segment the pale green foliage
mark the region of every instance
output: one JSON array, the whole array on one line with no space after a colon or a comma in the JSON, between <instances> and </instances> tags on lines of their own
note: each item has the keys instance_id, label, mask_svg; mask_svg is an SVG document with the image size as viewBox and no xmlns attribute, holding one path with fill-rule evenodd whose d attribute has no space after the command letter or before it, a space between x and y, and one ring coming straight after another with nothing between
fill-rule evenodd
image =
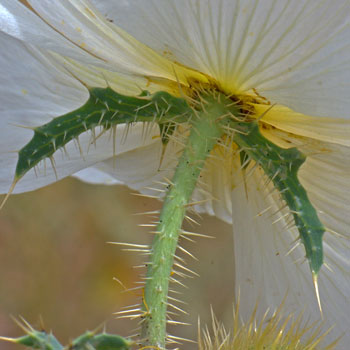
<instances>
[{"instance_id":1,"label":"pale green foliage","mask_svg":"<svg viewBox=\"0 0 350 350\"><path fill-rule=\"evenodd\" d=\"M3 339L18 344L23 345L28 348L43 350L62 350L66 349L73 350L128 350L132 344L132 342L119 336L105 333L96 334L95 332L87 332L72 341L69 345L65 347L61 345L52 333L48 333L44 331L38 331L30 327L29 329L25 329L27 335L17 338L1 338Z\"/></svg>"}]
</instances>

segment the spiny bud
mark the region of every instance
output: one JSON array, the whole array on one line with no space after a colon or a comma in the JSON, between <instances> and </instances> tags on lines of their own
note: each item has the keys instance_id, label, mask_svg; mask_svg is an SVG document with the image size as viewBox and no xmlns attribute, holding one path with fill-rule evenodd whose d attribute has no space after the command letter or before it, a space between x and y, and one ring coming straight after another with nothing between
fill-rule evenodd
<instances>
[{"instance_id":1,"label":"spiny bud","mask_svg":"<svg viewBox=\"0 0 350 350\"><path fill-rule=\"evenodd\" d=\"M267 312L261 321L256 321L256 311L253 312L248 322L243 323L239 317L239 306L234 307L233 326L231 331L227 331L223 325L217 319L212 312L212 329L210 332L207 327L203 332L199 331L199 350L248 350L330 350L336 349L338 339L325 346L322 345L331 329L325 332L321 332L322 324L316 325L311 325L303 321L302 313L297 316L290 314L285 318L283 314L283 304L278 309L272 316Z\"/></svg>"}]
</instances>

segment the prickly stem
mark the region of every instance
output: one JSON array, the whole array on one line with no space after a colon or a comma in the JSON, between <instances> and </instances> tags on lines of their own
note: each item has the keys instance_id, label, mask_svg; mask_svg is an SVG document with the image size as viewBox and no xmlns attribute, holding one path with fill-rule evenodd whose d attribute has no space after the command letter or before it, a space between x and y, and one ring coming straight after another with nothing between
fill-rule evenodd
<instances>
[{"instance_id":1,"label":"prickly stem","mask_svg":"<svg viewBox=\"0 0 350 350\"><path fill-rule=\"evenodd\" d=\"M222 125L226 122L222 119L218 121L221 116L225 115L226 110L224 104L213 97L205 96L206 102L205 110L195 111L192 120L192 128L184 150L177 167L162 208L157 229L159 234L155 236L152 248L152 256L151 263L148 268L143 304L144 316L141 337L144 346L152 346L164 349L166 336L166 316L168 287L179 236L181 232L181 226L185 216L186 206L189 202L205 160L223 133Z\"/></svg>"}]
</instances>

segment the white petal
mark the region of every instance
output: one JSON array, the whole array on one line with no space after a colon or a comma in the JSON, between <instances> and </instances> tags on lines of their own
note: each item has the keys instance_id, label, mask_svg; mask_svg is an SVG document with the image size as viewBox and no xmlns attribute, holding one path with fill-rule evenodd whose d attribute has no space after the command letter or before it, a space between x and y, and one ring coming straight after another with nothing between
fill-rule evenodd
<instances>
[{"instance_id":1,"label":"white petal","mask_svg":"<svg viewBox=\"0 0 350 350\"><path fill-rule=\"evenodd\" d=\"M126 152L115 157L111 157L103 162L94 165L94 168L117 180L119 182L127 185L133 189L152 196L162 197L165 193L158 190L164 190L166 184L163 178L172 178L173 173L177 163L177 155L181 150L181 146L173 142L169 142L162 157L163 146L160 137L153 137L153 142ZM150 187L156 189L151 191ZM161 182L165 183L162 186Z\"/></svg>"},{"instance_id":2,"label":"white petal","mask_svg":"<svg viewBox=\"0 0 350 350\"><path fill-rule=\"evenodd\" d=\"M152 50L136 40L127 33L109 22L97 12L87 0L67 0L56 2L45 0L30 0L30 4L41 20L23 5L15 4L10 0L5 0L0 10L0 28L7 33L27 42L35 44L43 48L52 50L64 55L114 71L140 75L150 77L167 78L173 81L177 80L186 84L187 75L196 76L200 79L200 74L193 72L187 72L186 68L177 65L160 56ZM35 31L47 33L47 35L37 34ZM57 42L57 49L54 47Z\"/></svg>"},{"instance_id":3,"label":"white petal","mask_svg":"<svg viewBox=\"0 0 350 350\"><path fill-rule=\"evenodd\" d=\"M144 77L127 75L108 70L122 70L120 65L116 66L92 55L78 45L72 44L72 39L68 39L50 26L26 7L17 1L9 1L5 0L0 6L0 30L25 42L34 44L39 47L49 51L56 61L70 71L87 85L95 87L104 87L109 86L121 93L132 95L138 95L142 89L148 90L150 92L162 90L174 93L165 85L159 86L156 80L152 82ZM20 59L20 56L13 56L13 60ZM75 39L81 42L85 38ZM114 51L113 56L120 57ZM75 9L77 16L80 12ZM106 42L100 39L99 46L102 42ZM74 23L77 27L77 18ZM52 54L53 51L59 54ZM23 64L22 59L20 64Z\"/></svg>"},{"instance_id":4,"label":"white petal","mask_svg":"<svg viewBox=\"0 0 350 350\"><path fill-rule=\"evenodd\" d=\"M207 160L198 182L198 186L193 195L193 202L203 202L195 206L195 210L201 213L206 213L210 215L214 215L224 221L230 223L232 222L232 203L231 192L234 185L233 182L233 173L239 170L237 163L235 162L231 151L224 150L222 147L216 147Z\"/></svg>"},{"instance_id":5,"label":"white petal","mask_svg":"<svg viewBox=\"0 0 350 350\"><path fill-rule=\"evenodd\" d=\"M277 119L276 117L267 118L267 121L276 127L272 129L262 129L264 135L269 139L277 144L282 144L286 142L287 147L295 146L306 155L306 162L301 166L298 176L302 184L306 189L310 199L315 206L319 211L319 216L327 228L344 236L350 238L350 217L348 213L350 205L350 148L348 136L350 131L350 125L348 121L337 120L333 120L296 115L295 113L286 114ZM295 118L296 122L291 119Z\"/></svg>"},{"instance_id":6,"label":"white petal","mask_svg":"<svg viewBox=\"0 0 350 350\"><path fill-rule=\"evenodd\" d=\"M349 214L350 202L350 147L347 147L325 143L322 143L321 147L324 151L315 152L316 148L312 145L305 145L303 150L310 153L305 163L301 168L299 174L300 181L307 190L310 199L319 212L320 218L328 230L339 234L339 236L343 236L350 240L350 218ZM325 235L329 239L342 245L344 244L344 248L350 249L350 244L341 240L337 241L330 235ZM313 154L310 150L314 150Z\"/></svg>"},{"instance_id":7,"label":"white petal","mask_svg":"<svg viewBox=\"0 0 350 350\"><path fill-rule=\"evenodd\" d=\"M82 181L92 184L97 184L112 185L121 184L121 182L120 182L113 177L110 176L104 172L100 170L95 167L89 167L91 168L84 169L74 174L73 176L81 180Z\"/></svg>"},{"instance_id":8,"label":"white petal","mask_svg":"<svg viewBox=\"0 0 350 350\"><path fill-rule=\"evenodd\" d=\"M118 155L126 153L123 164L117 165L126 167L130 166L128 156L129 151L145 147L153 142L152 138L159 135L159 130L158 126L154 125L147 135L147 137L144 136L143 126L139 124L134 126L127 131L128 135L124 141L124 135L126 132L126 127L122 126L118 126L114 152L113 137L112 133L106 133L97 139L95 148L92 141L94 136L89 133L82 134L79 138L79 145L74 140L66 145L66 152L56 152L54 156L54 165L48 159L40 164L37 168L30 171L23 177L16 186L14 193L32 190L46 185L73 174L83 169L88 168L106 159L110 159L114 154ZM144 154L145 160L149 154ZM111 161L111 166L114 166L113 161ZM100 130L95 133L97 134L103 130ZM90 182L95 182L90 178ZM127 185L129 180L126 180Z\"/></svg>"},{"instance_id":9,"label":"white petal","mask_svg":"<svg viewBox=\"0 0 350 350\"><path fill-rule=\"evenodd\" d=\"M83 61L86 63L95 63L99 61L96 58L88 54L65 38L49 26L30 10L18 1L3 0L0 6L0 31L8 34L27 43L30 43L41 47L45 49L54 51L63 54L69 54L69 56Z\"/></svg>"},{"instance_id":10,"label":"white petal","mask_svg":"<svg viewBox=\"0 0 350 350\"><path fill-rule=\"evenodd\" d=\"M0 193L6 193L9 189L15 173L15 168L17 161L17 153L32 137L33 131L19 126L29 127L39 126L50 121L54 117L70 112L84 104L88 96L87 90L69 74L56 63L52 56L32 47L26 47L22 42L0 32L0 47L7 47L0 57L0 75L3 79L0 88L0 126L1 130L0 147L1 151L0 158L1 163L0 172ZM80 138L80 142L83 158L78 147L72 141L66 147L69 158L60 151L54 154L55 166L58 180L110 157L114 155L113 140L108 133L98 139L96 148L90 145L92 136L85 132ZM56 181L55 172L48 159L44 165L37 170L37 175L33 169L22 178L15 188L15 192L21 192L34 189ZM123 126L117 130L116 155L151 142L153 136L160 135L157 127L149 129L147 137L143 137L142 125L131 129L124 143L123 136ZM19 57L21 61L13 59Z\"/></svg>"},{"instance_id":11,"label":"white petal","mask_svg":"<svg viewBox=\"0 0 350 350\"><path fill-rule=\"evenodd\" d=\"M350 120L322 117L315 117L309 116L295 112L283 106L277 105L272 107L268 105L255 105L256 111L258 116L262 116L261 121L269 125L274 127L287 133L291 133L295 135L311 138L315 140L323 141L346 146L350 146Z\"/></svg>"},{"instance_id":12,"label":"white petal","mask_svg":"<svg viewBox=\"0 0 350 350\"><path fill-rule=\"evenodd\" d=\"M305 254L303 246L299 245L286 257L287 252L293 247L294 242L298 236L296 229L286 229L286 220L281 219L273 225L274 220L283 215L284 211L274 214L282 205L276 192L268 194L270 188L263 188L261 179L262 175L258 169L247 181L246 191L243 183L234 190L232 195L233 205L233 218L236 284L236 289L240 291L241 299L241 308L245 318L249 317L254 307L258 301L260 316L267 308L274 309L280 305L285 297L284 310L287 315L305 310L304 317L313 321L320 320L320 315L312 282L311 272L307 263L301 263ZM348 326L348 317L350 310L350 276L349 272L350 260L347 256L350 248L349 242L342 241L339 237L329 237L325 239L324 248L327 262L332 263L333 273L324 268L320 271L319 284L325 322L324 329L328 328L335 324L335 328L331 333L334 338L346 332L337 349L345 350L349 341ZM241 177L237 182L242 181Z\"/></svg>"},{"instance_id":13,"label":"white petal","mask_svg":"<svg viewBox=\"0 0 350 350\"><path fill-rule=\"evenodd\" d=\"M172 178L182 147L181 145L170 141L162 158L162 146L160 140L151 144L128 152L95 165L94 168L104 173L107 178L111 177L135 190L140 191L141 193L161 198L165 194L164 190L167 182L164 178L171 179ZM231 162L232 157L224 158L221 149L216 152L212 153L212 157L208 158L192 197L192 202L198 203L193 208L198 212L212 214L227 222L231 222L232 218L231 213L231 203L232 173L235 169L236 164ZM82 178L78 172L78 179L86 180L85 171ZM90 182L96 181L88 176L86 181Z\"/></svg>"},{"instance_id":14,"label":"white petal","mask_svg":"<svg viewBox=\"0 0 350 350\"><path fill-rule=\"evenodd\" d=\"M150 81L147 77L138 76L111 71L97 66L84 64L80 62L58 54L52 53L52 57L69 72L75 77L81 81L86 85L92 87L103 87L101 88L109 87L121 94L132 96L140 95L141 91L146 91L150 93L154 93L160 91L165 91L175 96L179 96L179 90L177 85L171 84L165 84L161 81L157 80Z\"/></svg>"},{"instance_id":15,"label":"white petal","mask_svg":"<svg viewBox=\"0 0 350 350\"><path fill-rule=\"evenodd\" d=\"M223 88L232 91L247 91L253 88L273 102L283 104L299 112L319 116L349 117L350 65L350 2L343 0L338 1L328 0L323 1L257 0L240 1L236 0L201 1L191 0L166 1L162 0L138 0L111 2L106 0L98 1L93 1L105 15L142 42L173 60L207 74L217 79Z\"/></svg>"},{"instance_id":16,"label":"white petal","mask_svg":"<svg viewBox=\"0 0 350 350\"><path fill-rule=\"evenodd\" d=\"M15 166L17 161L17 151L25 145L32 137L32 131L18 126L36 126L41 125L51 120L53 116L63 114L78 107L84 103L88 95L86 89L69 75L58 68L53 61L39 51L27 47L21 42L0 32L0 46L6 48L0 57L0 73L2 81L0 88L0 116L1 130L0 147L1 151L0 184L1 193L7 192L13 179Z\"/></svg>"},{"instance_id":17,"label":"white petal","mask_svg":"<svg viewBox=\"0 0 350 350\"><path fill-rule=\"evenodd\" d=\"M169 153L173 153L169 147L162 163L161 164L162 145L159 140L152 143L125 153L113 158L107 159L106 161L96 164L94 168L115 179L119 182L125 184L130 188L151 196L161 197L164 193L158 190L164 190L166 185L162 185L158 182L164 182L164 177L171 178L177 161L172 157L168 157ZM152 191L150 188L156 189Z\"/></svg>"},{"instance_id":18,"label":"white petal","mask_svg":"<svg viewBox=\"0 0 350 350\"><path fill-rule=\"evenodd\" d=\"M349 214L350 202L350 148L337 145L325 144L324 145L330 152L320 152L310 156L305 165L301 168L299 177L301 182L308 192L309 198L318 211L320 219L324 224L327 231L324 238L325 262L330 270L324 269L320 277L326 285L325 287L321 286L321 294L325 303L327 303L334 314L334 318L339 325L343 324L348 325L349 320L350 290L350 218ZM348 344L350 339L350 335L348 329L344 329L345 335L341 342L343 347L339 346L339 349L348 349Z\"/></svg>"}]
</instances>

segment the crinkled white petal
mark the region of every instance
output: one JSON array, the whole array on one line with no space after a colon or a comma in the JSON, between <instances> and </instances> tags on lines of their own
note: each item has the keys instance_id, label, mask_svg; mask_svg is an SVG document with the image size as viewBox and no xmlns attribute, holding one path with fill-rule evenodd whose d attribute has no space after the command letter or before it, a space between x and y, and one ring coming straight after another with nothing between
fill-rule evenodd
<instances>
[{"instance_id":1,"label":"crinkled white petal","mask_svg":"<svg viewBox=\"0 0 350 350\"><path fill-rule=\"evenodd\" d=\"M300 136L307 137L312 139L346 146L350 147L350 120L336 118L318 117L309 116L295 112L283 106L278 105L272 107L268 105L254 105L258 116L262 116L261 121L266 125L264 127L271 126L285 132Z\"/></svg>"},{"instance_id":2,"label":"crinkled white petal","mask_svg":"<svg viewBox=\"0 0 350 350\"><path fill-rule=\"evenodd\" d=\"M6 193L9 189L14 177L18 156L18 151L28 143L33 135L33 131L28 128L43 125L58 116L62 115L78 108L86 102L88 95L87 89L75 79L54 60L53 56L33 47L27 46L20 41L0 32L0 47L7 47L0 57L0 74L3 80L0 86L0 126L2 133L0 140L0 159L1 163L0 172L0 193ZM70 142L66 147L67 153L59 150L54 154L54 168L48 159L40 164L36 171L30 170L16 185L15 192L22 192L41 187L109 158L114 155L113 138L108 132L97 140L96 148L91 144L93 137L88 131L79 138L80 147L76 142ZM159 128L155 126L149 129L145 137L144 133L142 125L131 128L128 136L124 139L123 125L117 129L115 155L154 142L152 137L159 135ZM97 128L96 135L101 131ZM21 60L13 59L17 57Z\"/></svg>"},{"instance_id":3,"label":"crinkled white petal","mask_svg":"<svg viewBox=\"0 0 350 350\"><path fill-rule=\"evenodd\" d=\"M86 63L99 63L99 60L81 49L80 47L75 45L67 38L65 38L53 28L49 26L39 17L18 1L7 0L3 0L0 5L0 31L12 36L27 43L33 44L45 49L68 55L71 57Z\"/></svg>"},{"instance_id":4,"label":"crinkled white petal","mask_svg":"<svg viewBox=\"0 0 350 350\"><path fill-rule=\"evenodd\" d=\"M235 178L239 186L232 192L233 210L232 215L233 219L236 289L240 294L241 311L244 318L248 318L258 301L260 318L267 308L274 310L284 301L284 311L287 315L304 310L304 318L310 317L310 322L322 320L317 303L309 265L304 261L305 251L301 244L291 251L299 235L295 228L287 229L289 223L287 218L274 222L285 214L286 209L275 214L283 205L280 200L278 193L274 192L269 194L270 188L263 187L262 172L258 170L247 179L246 188L241 177ZM345 350L349 341L348 324L348 317L350 310L350 297L348 292L350 287L350 261L348 254L350 248L349 242L338 237L326 234L324 243L325 261L332 268L332 272L323 267L319 276L319 286L324 315L324 329L336 325L330 336L337 337L343 333L346 334L341 340L337 349ZM333 190L328 190L331 196ZM314 178L315 183L319 182Z\"/></svg>"},{"instance_id":5,"label":"crinkled white petal","mask_svg":"<svg viewBox=\"0 0 350 350\"><path fill-rule=\"evenodd\" d=\"M113 2L105 0L93 0L95 4L105 16L150 47L173 60L205 73L218 80L222 87L228 91L241 92L248 91L253 88L273 102L283 104L297 111L310 115L349 118L350 66L350 3L345 0L336 1L332 0L317 1L309 0L296 1L286 0L249 0L245 1L233 0L179 0L175 1L153 0L137 0Z\"/></svg>"},{"instance_id":6,"label":"crinkled white petal","mask_svg":"<svg viewBox=\"0 0 350 350\"><path fill-rule=\"evenodd\" d=\"M103 162L94 165L94 168L108 176L115 179L119 182L124 184L133 189L148 195L158 197L162 197L164 193L159 191L165 189L166 184L163 177L171 178L177 163L175 158L172 157L174 154L173 145L169 145L163 162L161 164L162 145L159 138L152 143L124 153L115 157L111 157ZM79 174L74 174L84 181L86 179L79 176ZM91 182L92 178L87 181ZM170 157L169 153L173 155Z\"/></svg>"},{"instance_id":7,"label":"crinkled white petal","mask_svg":"<svg viewBox=\"0 0 350 350\"><path fill-rule=\"evenodd\" d=\"M35 12L35 14L22 5L9 0L4 0L0 10L0 29L5 32L22 40L76 59L115 71L144 76L170 79L174 81L178 80L186 84L187 75L194 75L200 78L200 74L193 72L189 72L184 68L168 60L141 43L118 27L108 21L96 11L87 0L66 0L54 2L47 0L34 0L28 1Z\"/></svg>"}]
</instances>

